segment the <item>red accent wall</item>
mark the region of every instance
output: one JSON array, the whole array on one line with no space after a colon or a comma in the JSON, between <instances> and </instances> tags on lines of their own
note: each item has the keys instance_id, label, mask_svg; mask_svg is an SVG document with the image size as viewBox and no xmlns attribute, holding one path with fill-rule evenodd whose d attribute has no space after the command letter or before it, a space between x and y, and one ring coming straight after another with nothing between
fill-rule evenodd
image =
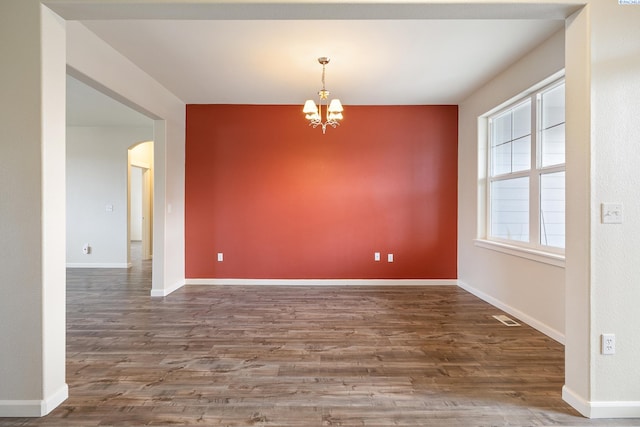
<instances>
[{"instance_id":1,"label":"red accent wall","mask_svg":"<svg viewBox=\"0 0 640 427\"><path fill-rule=\"evenodd\" d=\"M345 106L343 123L336 129L329 128L324 136L321 129L308 127L300 106L226 105L188 105L186 140L186 278L327 279L456 279L457 273L457 106ZM217 252L224 252L224 262L216 262ZM381 262L374 262L374 252L381 252ZM387 263L387 253L394 253L394 263Z\"/></svg>"}]
</instances>

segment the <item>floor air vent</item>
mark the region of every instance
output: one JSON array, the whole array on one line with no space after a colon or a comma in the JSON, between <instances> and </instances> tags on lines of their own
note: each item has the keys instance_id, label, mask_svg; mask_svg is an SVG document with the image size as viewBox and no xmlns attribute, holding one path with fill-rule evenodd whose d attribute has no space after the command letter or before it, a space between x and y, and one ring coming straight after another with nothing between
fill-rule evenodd
<instances>
[{"instance_id":1,"label":"floor air vent","mask_svg":"<svg viewBox=\"0 0 640 427\"><path fill-rule=\"evenodd\" d=\"M512 319L508 317L505 315L493 315L495 316L491 316L502 323L507 326L520 326L520 324Z\"/></svg>"}]
</instances>

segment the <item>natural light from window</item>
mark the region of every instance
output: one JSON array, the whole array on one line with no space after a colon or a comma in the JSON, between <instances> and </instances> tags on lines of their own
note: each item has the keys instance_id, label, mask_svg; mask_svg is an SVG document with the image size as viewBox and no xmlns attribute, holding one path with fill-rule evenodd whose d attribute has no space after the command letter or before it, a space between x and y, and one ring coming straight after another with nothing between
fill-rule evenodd
<instances>
[{"instance_id":1,"label":"natural light from window","mask_svg":"<svg viewBox=\"0 0 640 427\"><path fill-rule=\"evenodd\" d=\"M532 249L558 253L562 253L565 245L565 91L564 80L559 80L531 92L488 116L488 140L487 233L487 239Z\"/></svg>"}]
</instances>

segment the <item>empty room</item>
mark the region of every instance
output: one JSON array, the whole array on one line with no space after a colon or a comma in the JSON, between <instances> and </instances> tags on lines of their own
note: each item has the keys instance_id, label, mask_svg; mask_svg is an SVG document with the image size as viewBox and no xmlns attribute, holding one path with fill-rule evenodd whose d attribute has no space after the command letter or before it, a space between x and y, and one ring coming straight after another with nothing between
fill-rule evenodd
<instances>
[{"instance_id":1,"label":"empty room","mask_svg":"<svg viewBox=\"0 0 640 427\"><path fill-rule=\"evenodd\" d=\"M0 234L3 241L0 311L0 425L462 425L639 425L640 415L637 316L639 266L634 262L640 226L636 193L639 124L634 115L640 96L640 6L634 1L565 1L283 2L203 1L9 0L0 5L2 115L2 197Z\"/></svg>"}]
</instances>

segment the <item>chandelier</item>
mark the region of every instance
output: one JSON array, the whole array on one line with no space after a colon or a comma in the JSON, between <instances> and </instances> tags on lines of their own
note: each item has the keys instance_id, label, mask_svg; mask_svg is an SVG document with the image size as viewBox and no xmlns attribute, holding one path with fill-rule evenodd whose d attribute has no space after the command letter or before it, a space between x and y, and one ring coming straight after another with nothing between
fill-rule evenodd
<instances>
[{"instance_id":1,"label":"chandelier","mask_svg":"<svg viewBox=\"0 0 640 427\"><path fill-rule=\"evenodd\" d=\"M326 57L319 57L318 61L322 66L322 89L318 92L319 98L319 102L317 106L312 99L307 100L304 105L303 111L306 115L305 116L309 121L309 126L316 127L321 126L323 134L324 134L328 125L334 128L339 125L339 121L343 118L342 112L343 108L339 99L333 99L328 103L329 92L325 87L325 67L329 62L330 59ZM325 110L325 120L323 123L322 111Z\"/></svg>"}]
</instances>

